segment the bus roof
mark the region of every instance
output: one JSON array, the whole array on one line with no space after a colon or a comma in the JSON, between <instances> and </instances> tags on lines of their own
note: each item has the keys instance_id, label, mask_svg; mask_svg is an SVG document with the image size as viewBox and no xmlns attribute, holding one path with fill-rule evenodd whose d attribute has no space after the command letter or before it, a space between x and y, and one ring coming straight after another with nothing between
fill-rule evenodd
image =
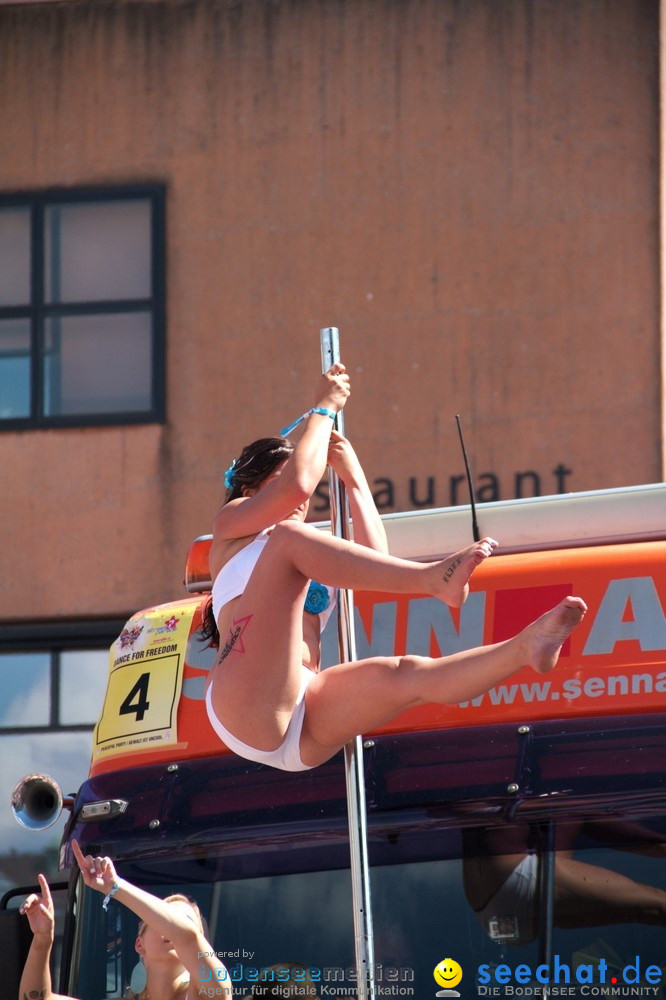
<instances>
[{"instance_id":1,"label":"bus roof","mask_svg":"<svg viewBox=\"0 0 666 1000\"><path fill-rule=\"evenodd\" d=\"M499 540L502 554L662 539L666 538L666 483L477 504L477 518L481 536L490 536ZM467 505L387 514L381 516L387 532L390 552L396 556L415 559L433 559L461 548L473 542L471 507ZM186 560L185 585L189 593L210 590L211 582L208 567L208 554L212 535L202 535L192 543ZM330 530L330 521L315 524L322 530Z\"/></svg>"}]
</instances>

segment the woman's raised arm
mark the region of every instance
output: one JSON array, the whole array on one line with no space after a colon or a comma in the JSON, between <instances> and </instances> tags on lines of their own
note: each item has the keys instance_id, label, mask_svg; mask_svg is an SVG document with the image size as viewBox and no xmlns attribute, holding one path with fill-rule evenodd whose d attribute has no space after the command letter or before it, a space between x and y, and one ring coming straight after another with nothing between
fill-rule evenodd
<instances>
[{"instance_id":1,"label":"woman's raised arm","mask_svg":"<svg viewBox=\"0 0 666 1000\"><path fill-rule=\"evenodd\" d=\"M220 973L227 972L194 920L194 910L161 899L118 876L112 861L107 857L84 856L77 841L72 840L72 849L86 885L103 893L107 898L111 895L134 913L148 926L171 941L181 962L190 974L193 981L197 982L200 968ZM223 980L218 976L218 981L223 981L229 986L228 975Z\"/></svg>"},{"instance_id":2,"label":"woman's raised arm","mask_svg":"<svg viewBox=\"0 0 666 1000\"><path fill-rule=\"evenodd\" d=\"M366 477L359 460L350 442L333 430L329 446L328 463L345 485L351 514L355 542L377 551L388 553L388 547L385 529L378 512Z\"/></svg>"},{"instance_id":3,"label":"woman's raised arm","mask_svg":"<svg viewBox=\"0 0 666 1000\"><path fill-rule=\"evenodd\" d=\"M245 495L229 502L222 507L215 518L213 527L215 539L231 539L251 536L282 520L308 502L326 469L329 441L331 433L331 419L329 414L309 411L304 424L304 429L292 453L283 466L267 477L259 487L245 490ZM315 407L334 414L343 408L350 393L349 378L343 365L335 364L318 380L315 391Z\"/></svg>"},{"instance_id":4,"label":"woman's raised arm","mask_svg":"<svg viewBox=\"0 0 666 1000\"><path fill-rule=\"evenodd\" d=\"M59 994L53 993L50 970L50 958L54 936L54 909L52 899L46 878L41 873L38 877L41 889L41 895L32 894L27 897L20 909L23 914L27 916L33 934L33 938L23 971L19 989L19 1000L38 996L42 1000L69 1000Z\"/></svg>"}]
</instances>

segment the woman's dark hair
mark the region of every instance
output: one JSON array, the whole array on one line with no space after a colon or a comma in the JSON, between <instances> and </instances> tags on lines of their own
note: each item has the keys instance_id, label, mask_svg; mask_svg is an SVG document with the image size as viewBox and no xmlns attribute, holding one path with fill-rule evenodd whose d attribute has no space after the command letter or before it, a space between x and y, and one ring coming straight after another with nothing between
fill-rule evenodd
<instances>
[{"instance_id":1,"label":"woman's dark hair","mask_svg":"<svg viewBox=\"0 0 666 1000\"><path fill-rule=\"evenodd\" d=\"M282 463L286 461L292 454L294 446L286 437L271 437L258 439L245 447L238 458L227 473L227 482L232 484L228 487L224 500L224 504L243 495L243 490L256 487Z\"/></svg>"},{"instance_id":2,"label":"woman's dark hair","mask_svg":"<svg viewBox=\"0 0 666 1000\"><path fill-rule=\"evenodd\" d=\"M282 437L270 437L258 439L245 447L238 458L227 471L225 479L228 484L223 505L244 495L244 490L258 487L277 467L291 456L294 446L289 439ZM213 613L211 596L207 602L203 611L201 635L203 641L208 641L209 646L219 649L219 633Z\"/></svg>"}]
</instances>

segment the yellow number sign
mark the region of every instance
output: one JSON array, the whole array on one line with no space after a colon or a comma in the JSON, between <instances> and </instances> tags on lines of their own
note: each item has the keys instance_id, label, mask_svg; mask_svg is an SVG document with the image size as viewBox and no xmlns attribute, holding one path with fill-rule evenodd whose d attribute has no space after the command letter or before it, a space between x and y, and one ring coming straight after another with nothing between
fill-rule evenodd
<instances>
[{"instance_id":1,"label":"yellow number sign","mask_svg":"<svg viewBox=\"0 0 666 1000\"><path fill-rule=\"evenodd\" d=\"M101 716L94 733L94 756L145 752L152 747L160 748L177 742L177 710L181 691L184 657L192 619L197 603L144 612L133 617L111 648L108 684Z\"/></svg>"}]
</instances>

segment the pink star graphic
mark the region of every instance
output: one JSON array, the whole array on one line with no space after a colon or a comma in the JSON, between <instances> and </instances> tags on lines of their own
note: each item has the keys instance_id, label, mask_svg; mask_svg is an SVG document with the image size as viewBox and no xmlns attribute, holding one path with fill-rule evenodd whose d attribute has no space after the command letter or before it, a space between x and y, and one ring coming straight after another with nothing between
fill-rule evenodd
<instances>
[{"instance_id":1,"label":"pink star graphic","mask_svg":"<svg viewBox=\"0 0 666 1000\"><path fill-rule=\"evenodd\" d=\"M240 653L245 652L242 636L249 622L253 616L249 615L242 618L233 620L233 627L232 631L235 636L234 643L234 650Z\"/></svg>"}]
</instances>

